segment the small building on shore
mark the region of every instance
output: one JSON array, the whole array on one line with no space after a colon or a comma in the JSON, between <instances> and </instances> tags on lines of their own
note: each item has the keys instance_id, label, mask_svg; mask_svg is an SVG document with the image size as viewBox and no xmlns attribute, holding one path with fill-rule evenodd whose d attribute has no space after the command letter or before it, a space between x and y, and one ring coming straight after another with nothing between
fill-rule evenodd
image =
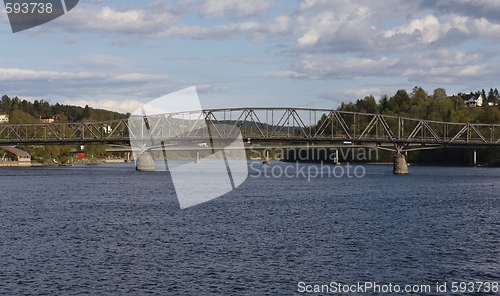
<instances>
[{"instance_id":1,"label":"small building on shore","mask_svg":"<svg viewBox=\"0 0 500 296\"><path fill-rule=\"evenodd\" d=\"M0 160L0 166L31 166L31 155L27 152L14 147L8 146L0 146L0 149L3 150L2 156Z\"/></svg>"},{"instance_id":2,"label":"small building on shore","mask_svg":"<svg viewBox=\"0 0 500 296\"><path fill-rule=\"evenodd\" d=\"M477 95L471 92L469 95L465 95L463 99L466 106L471 107L482 107L484 103L485 99L481 94Z\"/></svg>"},{"instance_id":3,"label":"small building on shore","mask_svg":"<svg viewBox=\"0 0 500 296\"><path fill-rule=\"evenodd\" d=\"M54 118L55 117L41 117L40 120L42 123L53 123L55 121Z\"/></svg>"},{"instance_id":4,"label":"small building on shore","mask_svg":"<svg viewBox=\"0 0 500 296\"><path fill-rule=\"evenodd\" d=\"M5 114L0 114L0 123L8 123L9 121L9 115Z\"/></svg>"}]
</instances>

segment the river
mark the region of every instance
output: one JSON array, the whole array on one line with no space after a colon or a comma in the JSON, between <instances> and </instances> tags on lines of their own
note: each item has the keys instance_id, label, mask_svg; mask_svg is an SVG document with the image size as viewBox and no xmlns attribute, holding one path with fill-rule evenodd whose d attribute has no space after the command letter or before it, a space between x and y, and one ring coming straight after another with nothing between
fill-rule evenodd
<instances>
[{"instance_id":1,"label":"river","mask_svg":"<svg viewBox=\"0 0 500 296\"><path fill-rule=\"evenodd\" d=\"M391 166L365 165L357 168L357 175L303 176L290 169L288 176L264 175L261 162L252 163L249 178L236 190L204 204L181 210L168 172L136 172L132 164L64 167L0 168L0 295L42 294L49 295L104 294L205 295L288 295L327 286L330 292L364 282L379 283L382 287L429 285L433 293L421 292L413 295L452 295L452 282L500 282L500 168L410 167L410 175L393 175ZM284 171L290 163L273 162L268 168L277 172ZM482 288L479 294L500 295ZM446 291L439 294L434 290L446 284ZM371 296L375 291L362 291ZM308 168L320 165L307 163Z\"/></svg>"}]
</instances>

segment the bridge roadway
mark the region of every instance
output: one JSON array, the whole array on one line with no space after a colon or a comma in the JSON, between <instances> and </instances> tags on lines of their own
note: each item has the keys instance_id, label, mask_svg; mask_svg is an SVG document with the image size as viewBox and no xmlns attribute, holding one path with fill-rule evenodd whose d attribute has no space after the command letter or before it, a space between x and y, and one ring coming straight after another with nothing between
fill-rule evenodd
<instances>
[{"instance_id":1,"label":"bridge roadway","mask_svg":"<svg viewBox=\"0 0 500 296\"><path fill-rule=\"evenodd\" d=\"M401 152L420 149L430 149L448 147L493 147L500 146L500 124L479 124L443 122L386 115L350 112L322 109L288 108L233 108L183 112L136 117L113 121L68 123L64 122L25 124L0 124L0 145L63 145L100 143L105 144L129 144L131 140L158 145L160 140L166 145L174 145L185 142L205 142L213 140L232 140L239 131L245 140L249 139L253 143L272 146L278 145L282 146L308 143L332 147L348 143L365 146L376 146L380 149L386 149Z\"/></svg>"}]
</instances>

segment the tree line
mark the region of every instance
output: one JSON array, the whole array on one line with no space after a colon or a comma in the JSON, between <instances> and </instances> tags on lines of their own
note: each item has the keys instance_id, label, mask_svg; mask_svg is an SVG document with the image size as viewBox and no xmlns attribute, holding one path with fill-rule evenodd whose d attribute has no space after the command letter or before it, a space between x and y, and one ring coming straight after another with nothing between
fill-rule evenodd
<instances>
[{"instance_id":1,"label":"tree line","mask_svg":"<svg viewBox=\"0 0 500 296\"><path fill-rule=\"evenodd\" d=\"M494 104L490 107L486 102L481 108L475 107L467 107L463 99L467 94L460 93L453 96L448 96L445 89L441 88L436 89L431 96L421 87L415 86L409 94L405 89L398 90L393 96L382 95L378 101L371 95L353 102L345 103L343 101L337 110L392 115L421 119L440 121L464 123L480 123L491 124L500 122L500 108L497 104L500 98L497 88L491 89L489 93L483 97ZM481 95L486 91L482 90L472 94Z\"/></svg>"},{"instance_id":2,"label":"tree line","mask_svg":"<svg viewBox=\"0 0 500 296\"><path fill-rule=\"evenodd\" d=\"M19 99L17 96L11 98L7 95L3 95L0 101L0 114L9 114L9 123L33 123L40 122L40 118L53 118L57 121L66 122L93 121L98 121L120 119L127 118L128 114L124 114L112 111L92 108L87 105L83 107L59 104L60 103L52 104L43 100L34 100L33 102Z\"/></svg>"}]
</instances>

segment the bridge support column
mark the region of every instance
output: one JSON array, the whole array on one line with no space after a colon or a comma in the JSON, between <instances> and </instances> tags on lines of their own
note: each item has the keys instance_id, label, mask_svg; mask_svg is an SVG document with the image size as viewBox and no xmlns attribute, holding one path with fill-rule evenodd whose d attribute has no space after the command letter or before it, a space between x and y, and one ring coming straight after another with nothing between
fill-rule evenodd
<instances>
[{"instance_id":1,"label":"bridge support column","mask_svg":"<svg viewBox=\"0 0 500 296\"><path fill-rule=\"evenodd\" d=\"M270 163L269 152L269 150L265 150L265 160L262 162L267 165L271 164Z\"/></svg>"},{"instance_id":2,"label":"bridge support column","mask_svg":"<svg viewBox=\"0 0 500 296\"><path fill-rule=\"evenodd\" d=\"M340 165L339 158L339 154L338 149L335 149L335 156L333 162L335 165Z\"/></svg>"},{"instance_id":3,"label":"bridge support column","mask_svg":"<svg viewBox=\"0 0 500 296\"><path fill-rule=\"evenodd\" d=\"M394 162L393 171L394 174L408 174L408 166L406 160L406 158L402 153L398 152L394 158Z\"/></svg>"},{"instance_id":4,"label":"bridge support column","mask_svg":"<svg viewBox=\"0 0 500 296\"><path fill-rule=\"evenodd\" d=\"M154 171L155 169L155 164L153 159L151 155L148 151L144 151L136 160L136 170L143 171Z\"/></svg>"},{"instance_id":5,"label":"bridge support column","mask_svg":"<svg viewBox=\"0 0 500 296\"><path fill-rule=\"evenodd\" d=\"M196 157L195 162L196 164L200 164L201 163L200 158L200 153L198 150L196 153Z\"/></svg>"},{"instance_id":6,"label":"bridge support column","mask_svg":"<svg viewBox=\"0 0 500 296\"><path fill-rule=\"evenodd\" d=\"M474 166L478 165L477 164L477 153L476 149L475 149L471 151L470 158L470 164Z\"/></svg>"}]
</instances>

